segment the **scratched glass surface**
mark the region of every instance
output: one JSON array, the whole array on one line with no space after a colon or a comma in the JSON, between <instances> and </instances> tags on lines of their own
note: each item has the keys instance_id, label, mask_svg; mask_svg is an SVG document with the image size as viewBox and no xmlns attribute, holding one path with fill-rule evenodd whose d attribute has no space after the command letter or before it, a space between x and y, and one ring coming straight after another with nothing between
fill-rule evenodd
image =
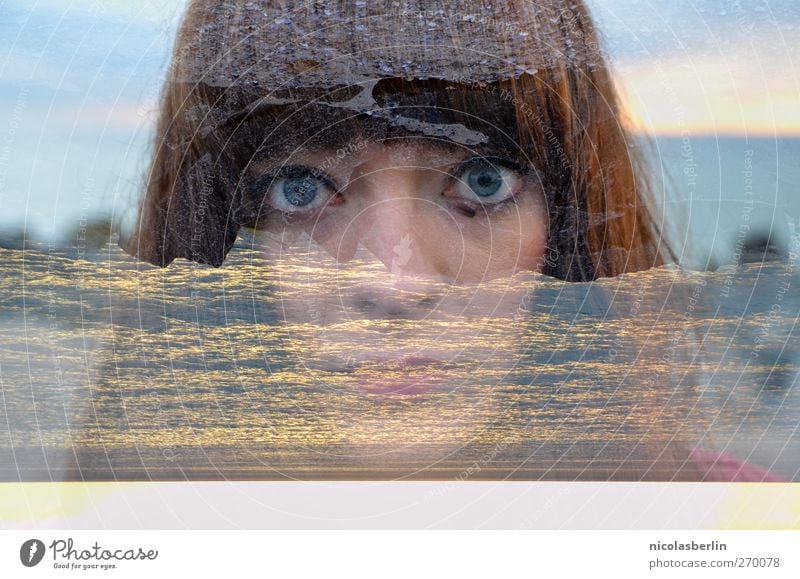
<instances>
[{"instance_id":1,"label":"scratched glass surface","mask_svg":"<svg viewBox=\"0 0 800 579\"><path fill-rule=\"evenodd\" d=\"M0 480L436 479L445 480L703 480L710 462L737 459L784 480L800 480L800 328L800 124L795 67L800 11L792 0L751 3L682 0L661 6L629 0L588 2L608 52L631 137L625 146L648 157L654 201L670 219L678 263L580 284L508 266L552 257L546 252L520 260L515 234L542 250L536 227L522 228L512 218L491 233L513 233L482 263L471 263L467 234L445 279L418 279L429 257L444 246L441 235L453 224L463 228L476 207L428 203L429 235L374 241L386 221L349 215L338 235L297 230L242 231L220 269L177 259L165 270L145 264L120 251L117 241L126 218L123 199L141 194L172 42L186 2L101 3L75 0L70 6L9 0L0 23L4 60L0 93ZM430 63L397 59L399 69L379 59L360 71L363 91L324 105L339 112L365 114L396 129L476 147L486 134L458 123L444 132L439 118L376 114L372 81L399 73L426 76ZM540 77L552 63L551 44L511 26L517 34L510 44L486 37L488 49L526 47L527 56L501 75L483 58L459 61L461 84ZM317 62L301 51L252 69L245 51L217 64L214 86L224 88L243 63L257 84L280 72L302 98ZM542 176L531 170L522 177L507 159L471 183L480 187L520 180L534 194ZM450 29L444 11L424 12L417 25L433 39ZM430 171L459 164L445 151L427 151L410 159ZM208 76L202 52L185 52L198 60L184 72L189 83ZM288 174L298 203L309 193L308 175ZM542 226L535 194L519 207L531 224ZM418 225L421 217L383 200L374 205ZM347 158L373 152L373 141L353 140ZM353 61L331 60L337 74L364 64L359 52ZM454 28L469 29L487 15L465 13ZM291 20L274 18L271 29L296 37ZM328 153L306 148L301 154L326 166ZM331 39L323 36L303 49L328 51ZM570 51L591 70L596 53ZM267 105L303 105L281 94ZM259 3L222 2L260 12ZM368 45L373 38L366 28L355 39ZM216 34L216 50L231 38ZM349 225L365 228L348 238Z\"/></svg>"}]
</instances>

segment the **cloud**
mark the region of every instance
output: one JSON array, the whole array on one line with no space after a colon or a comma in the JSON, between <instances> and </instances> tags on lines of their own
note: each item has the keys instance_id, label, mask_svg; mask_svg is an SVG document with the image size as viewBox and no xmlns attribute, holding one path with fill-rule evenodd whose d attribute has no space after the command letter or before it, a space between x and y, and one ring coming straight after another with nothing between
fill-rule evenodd
<instances>
[{"instance_id":1,"label":"cloud","mask_svg":"<svg viewBox=\"0 0 800 579\"><path fill-rule=\"evenodd\" d=\"M800 135L800 69L791 57L800 53L800 41L794 39L781 46L776 46L775 38L751 38L752 43L743 46L736 53L676 54L658 58L620 60L614 68L630 119L636 128L662 134L680 134L684 131L709 134Z\"/></svg>"}]
</instances>

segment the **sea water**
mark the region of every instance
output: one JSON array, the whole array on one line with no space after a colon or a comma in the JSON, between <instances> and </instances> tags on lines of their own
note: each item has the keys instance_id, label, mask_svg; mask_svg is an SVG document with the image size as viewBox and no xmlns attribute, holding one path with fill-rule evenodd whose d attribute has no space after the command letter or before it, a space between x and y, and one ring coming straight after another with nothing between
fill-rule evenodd
<instances>
[{"instance_id":1,"label":"sea water","mask_svg":"<svg viewBox=\"0 0 800 579\"><path fill-rule=\"evenodd\" d=\"M240 242L219 270L180 260L165 270L138 263L112 244L90 256L42 245L0 251L4 272L0 279L0 380L0 479L23 480L363 478L673 480L684 478L680 464L655 460L653 448L698 447L729 453L788 479L800 478L797 322L800 309L798 265L788 257L729 264L703 273L672 265L589 283L567 283L536 274L523 312L514 317L518 345L494 352L491 360L452 359L443 388L406 395L376 396L353 390L351 375L326 370L279 315L280 292L262 255L254 245ZM470 332L487 340L500 335L510 322L489 317L471 322ZM438 339L425 319L397 321L422 344ZM304 264L284 263L284 274Z\"/></svg>"}]
</instances>

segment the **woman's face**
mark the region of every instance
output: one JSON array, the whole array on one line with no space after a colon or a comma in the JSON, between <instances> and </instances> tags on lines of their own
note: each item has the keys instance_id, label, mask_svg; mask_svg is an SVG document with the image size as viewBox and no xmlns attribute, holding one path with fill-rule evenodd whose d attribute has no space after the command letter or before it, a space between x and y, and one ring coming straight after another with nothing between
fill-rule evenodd
<instances>
[{"instance_id":1,"label":"woman's face","mask_svg":"<svg viewBox=\"0 0 800 579\"><path fill-rule=\"evenodd\" d=\"M264 202L261 210L267 212L267 230L291 237L304 232L312 244L305 249L319 248L338 264L350 263L360 248L379 261L401 286L413 277L454 285L474 284L511 276L520 271L536 271L545 243L545 214L540 185L535 173L520 167L515 161L499 156L485 156L461 147L417 139L376 143L363 140L351 142L335 150L310 150L296 152L278 166L262 163L255 166L257 189Z\"/></svg>"},{"instance_id":2,"label":"woman's face","mask_svg":"<svg viewBox=\"0 0 800 579\"><path fill-rule=\"evenodd\" d=\"M365 441L376 442L384 433L403 431L413 438L427 411L430 415L425 437L469 432L436 396L472 397L471 408L486 402L490 388L501 385L517 361L521 340L521 320L546 241L546 213L538 177L509 159L420 138L378 142L355 139L335 149L303 148L272 164L269 160L253 165L251 175L258 195L264 199L260 226L276 292L276 308L283 321L288 347L307 378L324 381L324 385L372 404L372 412L360 406L358 422ZM379 405L399 399L416 401L414 407L387 415Z\"/></svg>"}]
</instances>

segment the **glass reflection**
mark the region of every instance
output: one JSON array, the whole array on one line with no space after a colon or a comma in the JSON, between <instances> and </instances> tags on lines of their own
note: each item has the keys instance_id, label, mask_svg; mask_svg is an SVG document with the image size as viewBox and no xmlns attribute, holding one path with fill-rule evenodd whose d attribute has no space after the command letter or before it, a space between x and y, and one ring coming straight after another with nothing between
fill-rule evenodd
<instances>
[{"instance_id":1,"label":"glass reflection","mask_svg":"<svg viewBox=\"0 0 800 579\"><path fill-rule=\"evenodd\" d=\"M655 186L637 141L630 137L588 13L581 2L500 3L465 2L466 15L394 2L319 3L286 16L277 3L195 0L188 5L165 86L137 223L120 241L129 254L165 269L150 268L103 244L112 224L100 223L98 246L90 250L91 227L76 230L81 246L70 252L30 243L22 234L0 242L11 275L2 276L4 324L0 334L5 435L0 453L6 479L388 478L613 480L770 480L797 477L797 356L795 351L797 232L791 228L789 249L780 249L771 232L747 242L750 214L694 213L710 236L736 239L735 265L705 259L709 271L693 272L674 266L666 232L673 204L656 202ZM724 167L725 178L758 171L756 160L775 143L727 142L724 156L709 142L682 136L671 141L677 172ZM718 186L694 180L689 196ZM726 192L744 183L724 182Z\"/></svg>"}]
</instances>

